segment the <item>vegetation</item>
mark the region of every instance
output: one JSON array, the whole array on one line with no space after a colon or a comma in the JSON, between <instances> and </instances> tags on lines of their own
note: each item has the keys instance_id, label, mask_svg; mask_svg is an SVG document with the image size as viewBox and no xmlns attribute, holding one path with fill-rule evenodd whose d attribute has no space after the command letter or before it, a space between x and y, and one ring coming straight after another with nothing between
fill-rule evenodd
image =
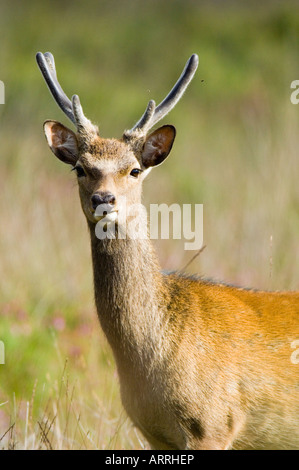
<instances>
[{"instance_id":1,"label":"vegetation","mask_svg":"<svg viewBox=\"0 0 299 470\"><path fill-rule=\"evenodd\" d=\"M262 289L299 289L299 168L298 147L299 107L290 102L290 83L299 77L299 12L295 1L232 2L181 0L110 0L71 2L29 0L25 2L7 2L0 7L1 48L0 52L1 78L5 85L5 104L0 106L0 188L0 338L5 344L5 364L0 366L0 448L57 448L138 449L146 445L127 419L120 403L116 370L110 350L98 324L93 302L90 249L86 225L80 208L74 176L48 151L42 132L42 122L48 118L58 119L69 125L48 92L35 62L35 52L50 50L55 56L60 81L68 95L79 93L86 115L99 125L102 135L118 137L139 118L150 98L159 101L175 80L188 57L195 51L199 56L199 70L184 98L164 121L176 125L178 133L172 153L164 165L153 171L145 184L144 203L203 203L205 249L188 267L188 272ZM184 251L184 240L161 240L155 242L163 268L171 270L184 267L195 253Z\"/></svg>"}]
</instances>

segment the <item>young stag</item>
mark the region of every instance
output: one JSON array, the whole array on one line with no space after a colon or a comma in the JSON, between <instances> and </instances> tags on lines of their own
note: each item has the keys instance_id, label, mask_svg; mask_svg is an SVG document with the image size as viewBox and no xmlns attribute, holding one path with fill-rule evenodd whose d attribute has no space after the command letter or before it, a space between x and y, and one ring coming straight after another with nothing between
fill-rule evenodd
<instances>
[{"instance_id":1,"label":"young stag","mask_svg":"<svg viewBox=\"0 0 299 470\"><path fill-rule=\"evenodd\" d=\"M37 53L37 62L55 100L77 129L75 133L59 122L47 120L43 126L50 149L63 162L72 165L77 174L81 205L87 220L91 241L96 306L100 322L114 353L120 380L122 402L129 416L155 449L252 449L299 448L299 365L293 357L299 342L299 292L264 292L238 288L176 273L168 274L162 273L149 236L136 237L128 223L128 208L141 203L142 182L151 169L165 160L171 150L176 132L173 126L165 125L148 134L149 130L168 113L178 101L192 79L198 64L198 56L192 55L174 88L158 107L150 100L144 114L132 129L125 131L120 140L100 138L98 128L85 117L77 95L68 100L57 79L53 55ZM114 237L98 236L109 231L109 227L115 227ZM147 223L141 211L136 217L141 226Z\"/></svg>"}]
</instances>

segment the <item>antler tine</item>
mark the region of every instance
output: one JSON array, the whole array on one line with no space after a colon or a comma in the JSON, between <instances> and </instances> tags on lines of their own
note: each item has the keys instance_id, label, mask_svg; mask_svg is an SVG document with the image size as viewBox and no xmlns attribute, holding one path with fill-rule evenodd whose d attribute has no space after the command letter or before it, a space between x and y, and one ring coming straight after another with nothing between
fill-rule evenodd
<instances>
[{"instance_id":1,"label":"antler tine","mask_svg":"<svg viewBox=\"0 0 299 470\"><path fill-rule=\"evenodd\" d=\"M130 132L135 130L138 129L142 129L147 127L153 117L154 113L155 113L156 105L154 100L150 100L144 113L140 119L131 130Z\"/></svg>"},{"instance_id":2,"label":"antler tine","mask_svg":"<svg viewBox=\"0 0 299 470\"><path fill-rule=\"evenodd\" d=\"M129 135L135 131L145 134L151 128L167 114L176 104L180 99L191 81L198 66L198 58L197 54L193 54L188 60L180 77L170 92L162 102L156 107L152 105L155 101L150 101L144 114L131 130L126 132L126 135Z\"/></svg>"},{"instance_id":3,"label":"antler tine","mask_svg":"<svg viewBox=\"0 0 299 470\"><path fill-rule=\"evenodd\" d=\"M98 129L95 125L93 125L89 119L85 116L81 105L80 100L78 95L73 95L72 98L72 107L75 118L77 125L78 131L82 133L86 132L89 133L94 134L92 133L97 133Z\"/></svg>"},{"instance_id":4,"label":"antler tine","mask_svg":"<svg viewBox=\"0 0 299 470\"><path fill-rule=\"evenodd\" d=\"M64 92L59 83L57 77L55 66L54 57L49 51L44 54L39 51L36 56L37 63L46 82L53 97L59 106L62 110L73 123L77 126L76 118L75 118L72 107L72 103Z\"/></svg>"}]
</instances>

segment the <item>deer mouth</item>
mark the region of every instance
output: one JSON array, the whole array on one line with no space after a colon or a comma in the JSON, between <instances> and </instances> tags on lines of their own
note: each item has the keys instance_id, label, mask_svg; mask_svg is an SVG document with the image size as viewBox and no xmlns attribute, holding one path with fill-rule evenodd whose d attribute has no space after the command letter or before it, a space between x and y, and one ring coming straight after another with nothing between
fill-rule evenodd
<instances>
[{"instance_id":1,"label":"deer mouth","mask_svg":"<svg viewBox=\"0 0 299 470\"><path fill-rule=\"evenodd\" d=\"M111 211L107 213L105 211L104 213L100 215L99 213L97 216L96 210L93 214L94 219L98 222L100 222L104 224L108 224L116 221L118 215L118 211L114 210L116 211Z\"/></svg>"}]
</instances>

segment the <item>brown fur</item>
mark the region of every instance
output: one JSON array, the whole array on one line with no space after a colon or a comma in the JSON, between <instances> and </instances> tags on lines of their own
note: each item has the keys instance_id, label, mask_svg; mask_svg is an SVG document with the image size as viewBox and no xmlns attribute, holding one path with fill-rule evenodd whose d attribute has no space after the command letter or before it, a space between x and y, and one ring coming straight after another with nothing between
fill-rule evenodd
<instances>
[{"instance_id":1,"label":"brown fur","mask_svg":"<svg viewBox=\"0 0 299 470\"><path fill-rule=\"evenodd\" d=\"M299 365L291 362L291 342L299 339L299 292L262 292L243 289L176 274L163 275L149 238L142 240L125 239L99 240L95 235L95 223L91 207L91 196L97 192L112 192L116 198L116 208L120 196L126 195L129 206L141 201L141 187L145 172L136 179L129 176L132 168L145 169L144 150L152 135L146 139L137 135L119 140L96 137L88 142L72 132L57 143L57 139L66 132L57 131L58 123L47 121L46 132L50 148L64 162L68 151L77 145L77 152L73 157L73 164L81 164L87 175L78 179L82 207L87 219L91 239L95 300L100 322L114 353L120 380L121 395L124 406L135 425L139 427L154 449L270 449L299 448ZM168 154L175 136L170 127L156 131L164 146L158 157L147 153L155 164L160 163L161 155Z\"/></svg>"}]
</instances>

